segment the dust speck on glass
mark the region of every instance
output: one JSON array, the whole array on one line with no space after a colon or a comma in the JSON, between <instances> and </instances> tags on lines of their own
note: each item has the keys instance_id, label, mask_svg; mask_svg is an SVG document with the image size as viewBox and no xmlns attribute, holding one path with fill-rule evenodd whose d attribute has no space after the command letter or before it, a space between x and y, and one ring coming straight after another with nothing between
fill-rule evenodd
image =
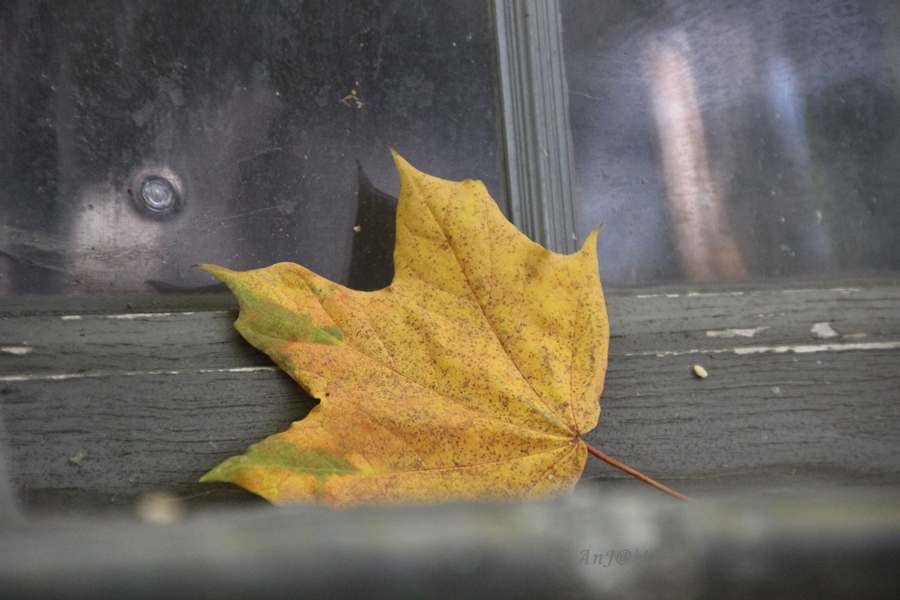
<instances>
[{"instance_id":1,"label":"dust speck on glass","mask_svg":"<svg viewBox=\"0 0 900 600\"><path fill-rule=\"evenodd\" d=\"M579 215L578 234L582 240L599 221L605 224L598 243L604 284L639 285L680 281L735 281L765 278L825 278L894 274L900 271L900 4L894 0L751 0L716 2L604 0L567 0L561 3Z\"/></svg>"},{"instance_id":2,"label":"dust speck on glass","mask_svg":"<svg viewBox=\"0 0 900 600\"><path fill-rule=\"evenodd\" d=\"M214 280L191 265L202 261L245 270L281 261L296 261L331 279L371 289L387 284L392 274L393 215L399 183L388 148L393 147L419 169L450 179L479 178L506 211L504 162L501 150L493 34L485 0L332 2L275 0L162 3L149 0L23 0L0 3L0 153L0 295L43 294L155 294L204 288Z\"/></svg>"}]
</instances>

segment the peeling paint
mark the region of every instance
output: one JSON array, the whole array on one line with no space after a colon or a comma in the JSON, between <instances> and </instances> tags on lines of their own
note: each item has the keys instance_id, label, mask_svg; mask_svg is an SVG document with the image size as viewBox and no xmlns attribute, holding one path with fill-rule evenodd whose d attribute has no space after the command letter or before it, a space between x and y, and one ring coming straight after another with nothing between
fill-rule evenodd
<instances>
[{"instance_id":1,"label":"peeling paint","mask_svg":"<svg viewBox=\"0 0 900 600\"><path fill-rule=\"evenodd\" d=\"M247 367L207 369L200 369L196 372L203 373L229 372L236 373L247 372L270 371L279 371L279 367L267 366L262 366L260 367Z\"/></svg>"},{"instance_id":2,"label":"peeling paint","mask_svg":"<svg viewBox=\"0 0 900 600\"><path fill-rule=\"evenodd\" d=\"M117 371L102 371L83 373L37 374L24 374L0 376L0 382L58 381L74 379L84 379L114 377L148 376L163 375L178 375L184 373L197 373L201 374L218 373L233 373L279 371L279 367L271 366L262 366L258 367L217 368L207 369L199 369L186 371L170 370L148 370L115 372Z\"/></svg>"},{"instance_id":3,"label":"peeling paint","mask_svg":"<svg viewBox=\"0 0 900 600\"><path fill-rule=\"evenodd\" d=\"M735 348L734 351L737 354L781 353L791 352L800 354L807 353L835 351L876 350L887 350L900 349L900 341L894 341L890 342L850 343L821 344L817 345L792 345L767 347L761 346L755 347Z\"/></svg>"},{"instance_id":4,"label":"peeling paint","mask_svg":"<svg viewBox=\"0 0 900 600\"><path fill-rule=\"evenodd\" d=\"M862 288L832 288L824 290L813 288L808 289L792 289L773 291L754 291L714 292L703 292L689 291L685 294L673 293L661 293L639 294L634 297L640 299L669 298L679 298L683 296L688 298L703 297L731 297L747 295L752 296L783 294L820 293L824 291L845 295L860 292Z\"/></svg>"},{"instance_id":5,"label":"peeling paint","mask_svg":"<svg viewBox=\"0 0 900 600\"><path fill-rule=\"evenodd\" d=\"M708 337L732 338L735 337L745 337L750 338L761 332L770 328L767 326L755 327L757 328L739 329L712 330L705 332Z\"/></svg>"},{"instance_id":6,"label":"peeling paint","mask_svg":"<svg viewBox=\"0 0 900 600\"><path fill-rule=\"evenodd\" d=\"M695 292L691 291L687 293L687 296L692 297L704 297L727 296L741 296L745 293L741 291L735 292L721 292L715 293Z\"/></svg>"},{"instance_id":7,"label":"peeling paint","mask_svg":"<svg viewBox=\"0 0 900 600\"><path fill-rule=\"evenodd\" d=\"M7 346L3 347L0 347L0 351L11 354L16 355L24 355L30 353L33 349L32 347L20 346Z\"/></svg>"},{"instance_id":8,"label":"peeling paint","mask_svg":"<svg viewBox=\"0 0 900 600\"><path fill-rule=\"evenodd\" d=\"M831 326L829 322L820 322L814 324L811 329L811 333L813 333L816 337L821 338L827 338L838 337L839 335Z\"/></svg>"},{"instance_id":9,"label":"peeling paint","mask_svg":"<svg viewBox=\"0 0 900 600\"><path fill-rule=\"evenodd\" d=\"M626 352L618 356L654 356L658 357L677 356L693 354L717 354L730 353L742 355L769 353L786 353L790 352L799 354L819 352L840 351L896 350L900 348L900 341L891 341L887 342L851 343L769 346L757 346L711 349L665 350L638 352Z\"/></svg>"},{"instance_id":10,"label":"peeling paint","mask_svg":"<svg viewBox=\"0 0 900 600\"><path fill-rule=\"evenodd\" d=\"M847 294L859 292L862 288L831 288L825 291L840 293L843 294ZM814 288L808 289L798 289L784 290L781 292L787 294L806 293L813 293L821 291Z\"/></svg>"}]
</instances>

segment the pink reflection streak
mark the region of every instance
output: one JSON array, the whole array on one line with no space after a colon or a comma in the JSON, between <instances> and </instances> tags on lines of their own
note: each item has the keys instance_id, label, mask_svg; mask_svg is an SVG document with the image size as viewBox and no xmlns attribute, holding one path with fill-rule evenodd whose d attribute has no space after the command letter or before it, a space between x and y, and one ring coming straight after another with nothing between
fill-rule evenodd
<instances>
[{"instance_id":1,"label":"pink reflection streak","mask_svg":"<svg viewBox=\"0 0 900 600\"><path fill-rule=\"evenodd\" d=\"M683 52L673 43L663 42L650 52L649 81L662 158L662 164L667 192L667 203L680 263L685 274L691 281L734 280L746 277L746 270L743 259L729 229L724 207L712 179L703 123L691 65Z\"/></svg>"}]
</instances>

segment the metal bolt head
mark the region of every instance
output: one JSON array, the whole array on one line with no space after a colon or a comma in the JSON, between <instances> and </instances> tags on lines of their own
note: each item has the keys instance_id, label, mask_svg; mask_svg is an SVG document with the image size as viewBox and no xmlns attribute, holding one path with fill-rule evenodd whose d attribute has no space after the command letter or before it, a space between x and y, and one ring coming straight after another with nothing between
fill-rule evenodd
<instances>
[{"instance_id":1,"label":"metal bolt head","mask_svg":"<svg viewBox=\"0 0 900 600\"><path fill-rule=\"evenodd\" d=\"M132 195L133 204L142 215L156 219L167 219L175 215L181 209L182 199L175 185L166 178L158 175L147 175L141 182L136 194Z\"/></svg>"},{"instance_id":2,"label":"metal bolt head","mask_svg":"<svg viewBox=\"0 0 900 600\"><path fill-rule=\"evenodd\" d=\"M158 212L164 211L169 209L175 204L175 194L174 190L169 182L160 178L151 177L144 180L141 187L141 198L149 209Z\"/></svg>"}]
</instances>

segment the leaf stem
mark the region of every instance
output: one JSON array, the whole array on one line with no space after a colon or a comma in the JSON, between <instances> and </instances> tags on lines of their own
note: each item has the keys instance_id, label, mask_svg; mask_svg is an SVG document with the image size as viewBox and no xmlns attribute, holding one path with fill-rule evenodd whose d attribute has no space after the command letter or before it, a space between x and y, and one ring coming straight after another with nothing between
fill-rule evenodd
<instances>
[{"instance_id":1,"label":"leaf stem","mask_svg":"<svg viewBox=\"0 0 900 600\"><path fill-rule=\"evenodd\" d=\"M588 452L601 460L650 485L661 491L683 500L690 500L690 498L671 489L642 474L639 472L610 457L601 452L586 442L585 443Z\"/></svg>"}]
</instances>

